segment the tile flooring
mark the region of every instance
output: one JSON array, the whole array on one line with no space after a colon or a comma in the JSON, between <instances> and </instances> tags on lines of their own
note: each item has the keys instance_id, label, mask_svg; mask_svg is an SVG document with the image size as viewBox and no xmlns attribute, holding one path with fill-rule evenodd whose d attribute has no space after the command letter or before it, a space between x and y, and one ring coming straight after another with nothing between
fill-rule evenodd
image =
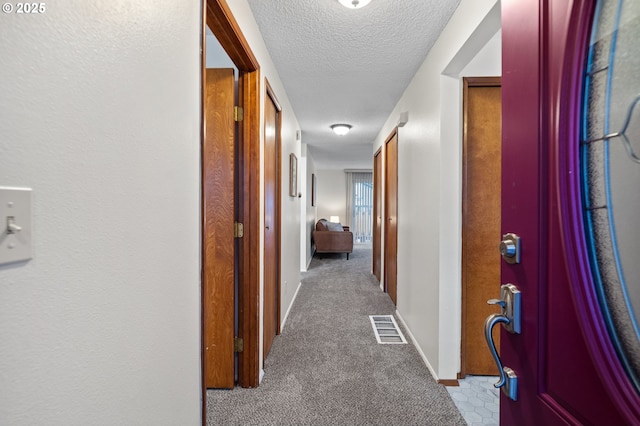
<instances>
[{"instance_id":1,"label":"tile flooring","mask_svg":"<svg viewBox=\"0 0 640 426\"><path fill-rule=\"evenodd\" d=\"M498 377L484 376L475 376L467 375L465 379L459 380L459 386L446 387L446 388L463 417L470 426L485 425L499 425L499 390L494 388L493 384L498 381Z\"/></svg>"}]
</instances>

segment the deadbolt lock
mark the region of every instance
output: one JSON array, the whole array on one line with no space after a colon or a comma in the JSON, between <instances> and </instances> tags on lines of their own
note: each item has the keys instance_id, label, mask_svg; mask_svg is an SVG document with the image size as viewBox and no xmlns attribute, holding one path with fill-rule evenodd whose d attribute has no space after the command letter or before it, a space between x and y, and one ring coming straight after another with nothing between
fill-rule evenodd
<instances>
[{"instance_id":1,"label":"deadbolt lock","mask_svg":"<svg viewBox=\"0 0 640 426\"><path fill-rule=\"evenodd\" d=\"M520 263L521 253L520 241L520 237L513 233L508 233L503 235L503 239L499 245L500 254L507 263L511 264L515 264Z\"/></svg>"}]
</instances>

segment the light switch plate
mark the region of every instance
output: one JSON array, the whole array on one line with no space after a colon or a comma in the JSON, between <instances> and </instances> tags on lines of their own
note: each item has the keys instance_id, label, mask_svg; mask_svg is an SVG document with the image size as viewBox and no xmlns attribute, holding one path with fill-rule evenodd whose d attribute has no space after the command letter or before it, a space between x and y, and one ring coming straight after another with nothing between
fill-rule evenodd
<instances>
[{"instance_id":1,"label":"light switch plate","mask_svg":"<svg viewBox=\"0 0 640 426\"><path fill-rule=\"evenodd\" d=\"M32 189L26 188L0 187L0 264L10 263L28 260L32 258L32 218L31 199ZM11 222L14 226L12 227L8 226Z\"/></svg>"}]
</instances>

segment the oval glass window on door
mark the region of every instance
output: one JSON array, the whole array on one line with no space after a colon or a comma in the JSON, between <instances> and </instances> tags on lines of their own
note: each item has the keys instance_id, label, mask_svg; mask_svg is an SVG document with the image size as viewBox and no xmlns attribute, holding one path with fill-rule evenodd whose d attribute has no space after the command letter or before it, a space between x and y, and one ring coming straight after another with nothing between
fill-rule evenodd
<instances>
[{"instance_id":1,"label":"oval glass window on door","mask_svg":"<svg viewBox=\"0 0 640 426\"><path fill-rule=\"evenodd\" d=\"M640 393L640 331L638 315L640 311L640 42L640 2L636 0L598 0L591 37L585 83L582 131L582 141L580 149L584 219L591 269L604 318L612 341L624 368L636 388Z\"/></svg>"}]
</instances>

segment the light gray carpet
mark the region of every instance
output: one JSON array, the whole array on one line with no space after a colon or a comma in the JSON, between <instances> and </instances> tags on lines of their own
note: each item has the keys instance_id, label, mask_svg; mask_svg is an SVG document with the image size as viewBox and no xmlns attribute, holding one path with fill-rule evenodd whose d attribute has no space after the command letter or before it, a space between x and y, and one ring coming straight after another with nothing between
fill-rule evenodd
<instances>
[{"instance_id":1,"label":"light gray carpet","mask_svg":"<svg viewBox=\"0 0 640 426\"><path fill-rule=\"evenodd\" d=\"M393 314L395 309L387 294L381 292L371 273L371 250L358 246L348 261L345 255L323 255L325 259L314 258L308 272L302 274L302 286L281 335L277 336L265 364L265 377L257 389L211 390L207 392L207 422L211 425L466 425L444 387L434 381L413 345L381 345L377 343L368 315Z\"/></svg>"}]
</instances>

